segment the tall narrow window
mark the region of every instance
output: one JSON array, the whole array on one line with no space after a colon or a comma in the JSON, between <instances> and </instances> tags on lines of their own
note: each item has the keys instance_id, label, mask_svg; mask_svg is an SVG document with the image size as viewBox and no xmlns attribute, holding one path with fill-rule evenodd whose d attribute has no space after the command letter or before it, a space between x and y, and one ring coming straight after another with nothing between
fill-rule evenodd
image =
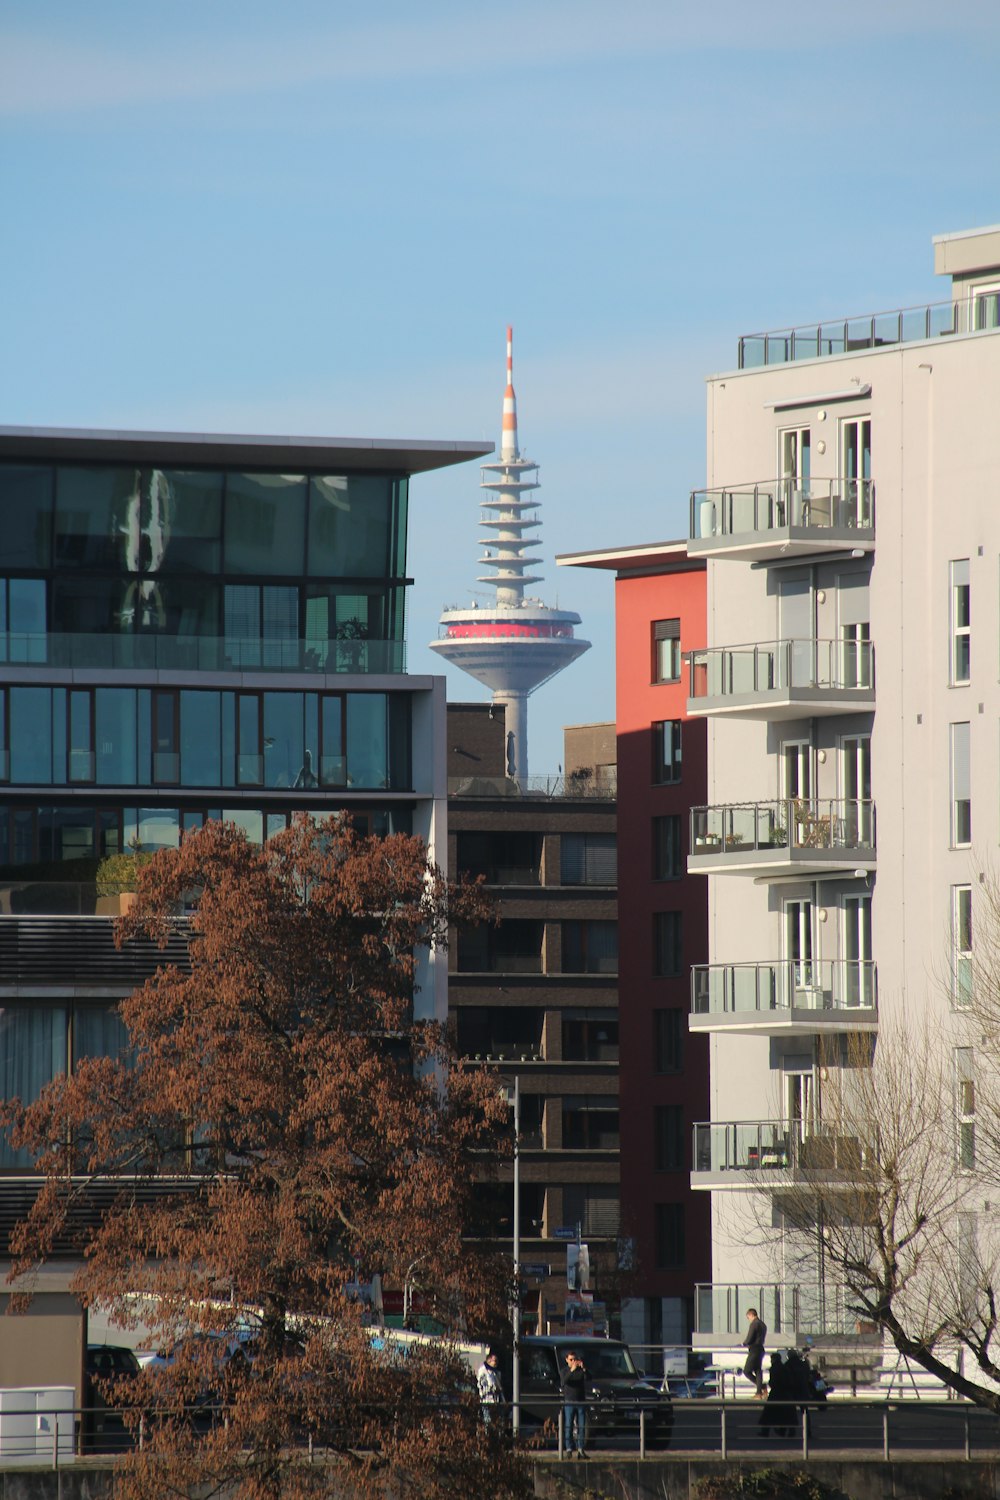
<instances>
[{"instance_id":1,"label":"tall narrow window","mask_svg":"<svg viewBox=\"0 0 1000 1500\"><path fill-rule=\"evenodd\" d=\"M672 814L654 817L651 821L653 854L653 878L658 881L680 879L683 873L682 864L682 832L680 815Z\"/></svg>"},{"instance_id":2,"label":"tall narrow window","mask_svg":"<svg viewBox=\"0 0 1000 1500\"><path fill-rule=\"evenodd\" d=\"M679 681L681 673L680 632L680 619L660 620L653 623L653 648L652 679L653 683L662 683Z\"/></svg>"},{"instance_id":3,"label":"tall narrow window","mask_svg":"<svg viewBox=\"0 0 1000 1500\"><path fill-rule=\"evenodd\" d=\"M660 1074L669 1074L681 1072L683 1065L683 1040L686 1017L679 1007L667 1007L654 1010L654 1033L653 1038L655 1071Z\"/></svg>"},{"instance_id":4,"label":"tall narrow window","mask_svg":"<svg viewBox=\"0 0 1000 1500\"><path fill-rule=\"evenodd\" d=\"M964 1008L971 1003L973 984L972 951L972 885L952 886L952 999L956 1007Z\"/></svg>"},{"instance_id":5,"label":"tall narrow window","mask_svg":"<svg viewBox=\"0 0 1000 1500\"><path fill-rule=\"evenodd\" d=\"M871 896L845 896L843 910L843 940L844 966L841 1002L848 1006L874 1007L875 1003L875 977L872 952Z\"/></svg>"},{"instance_id":6,"label":"tall narrow window","mask_svg":"<svg viewBox=\"0 0 1000 1500\"><path fill-rule=\"evenodd\" d=\"M653 1114L654 1154L655 1171L683 1171L685 1166L685 1145L686 1137L683 1106L677 1104L655 1105Z\"/></svg>"},{"instance_id":7,"label":"tall narrow window","mask_svg":"<svg viewBox=\"0 0 1000 1500\"><path fill-rule=\"evenodd\" d=\"M681 778L681 749L682 725L680 720L666 720L653 723L653 782L658 785L677 783Z\"/></svg>"},{"instance_id":8,"label":"tall narrow window","mask_svg":"<svg viewBox=\"0 0 1000 1500\"><path fill-rule=\"evenodd\" d=\"M950 761L951 793L951 842L953 847L968 846L971 842L971 777L970 754L970 724L965 722L951 724L951 757Z\"/></svg>"},{"instance_id":9,"label":"tall narrow window","mask_svg":"<svg viewBox=\"0 0 1000 1500\"><path fill-rule=\"evenodd\" d=\"M95 780L93 734L93 693L89 690L72 689L68 695L68 782L73 783L89 783Z\"/></svg>"},{"instance_id":10,"label":"tall narrow window","mask_svg":"<svg viewBox=\"0 0 1000 1500\"><path fill-rule=\"evenodd\" d=\"M179 780L179 739L177 694L173 691L155 690L151 696L153 766L153 781L158 784L176 784Z\"/></svg>"},{"instance_id":11,"label":"tall narrow window","mask_svg":"<svg viewBox=\"0 0 1000 1500\"><path fill-rule=\"evenodd\" d=\"M950 684L961 685L970 682L971 668L971 608L969 559L951 561L950 569L951 660L950 665Z\"/></svg>"},{"instance_id":12,"label":"tall narrow window","mask_svg":"<svg viewBox=\"0 0 1000 1500\"><path fill-rule=\"evenodd\" d=\"M684 1266L685 1256L684 1203L657 1203L655 1207L654 1239L656 1264L658 1269L678 1268Z\"/></svg>"},{"instance_id":13,"label":"tall narrow window","mask_svg":"<svg viewBox=\"0 0 1000 1500\"><path fill-rule=\"evenodd\" d=\"M659 977L675 977L680 975L682 967L682 917L679 911L653 913L654 943L654 976Z\"/></svg>"},{"instance_id":14,"label":"tall narrow window","mask_svg":"<svg viewBox=\"0 0 1000 1500\"><path fill-rule=\"evenodd\" d=\"M237 701L237 732L238 738L237 761L237 781L239 785L261 785L263 781L263 766L261 720L261 698L255 694L239 694Z\"/></svg>"},{"instance_id":15,"label":"tall narrow window","mask_svg":"<svg viewBox=\"0 0 1000 1500\"><path fill-rule=\"evenodd\" d=\"M973 1171L976 1165L976 1097L974 1052L972 1048L955 1048L955 1083L958 1165L962 1170Z\"/></svg>"}]
</instances>

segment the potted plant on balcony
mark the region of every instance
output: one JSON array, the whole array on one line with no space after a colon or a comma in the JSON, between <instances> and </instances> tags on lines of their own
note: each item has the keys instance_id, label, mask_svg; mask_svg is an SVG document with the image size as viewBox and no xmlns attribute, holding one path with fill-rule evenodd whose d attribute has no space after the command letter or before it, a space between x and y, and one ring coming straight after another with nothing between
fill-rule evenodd
<instances>
[{"instance_id":1,"label":"potted plant on balcony","mask_svg":"<svg viewBox=\"0 0 1000 1500\"><path fill-rule=\"evenodd\" d=\"M153 856L151 852L143 852L137 842L126 851L107 856L99 863L95 877L96 893L95 913L99 915L117 916L125 914L131 907L136 897L137 882L136 873L140 865L147 863Z\"/></svg>"}]
</instances>

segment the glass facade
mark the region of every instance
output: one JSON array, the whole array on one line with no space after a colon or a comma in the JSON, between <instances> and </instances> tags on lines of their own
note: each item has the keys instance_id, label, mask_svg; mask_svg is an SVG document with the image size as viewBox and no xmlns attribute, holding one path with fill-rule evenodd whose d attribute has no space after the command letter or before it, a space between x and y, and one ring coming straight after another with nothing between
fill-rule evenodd
<instances>
[{"instance_id":1,"label":"glass facade","mask_svg":"<svg viewBox=\"0 0 1000 1500\"><path fill-rule=\"evenodd\" d=\"M0 505L6 518L0 598L0 647L6 660L58 661L73 636L78 655L85 650L80 638L144 635L191 642L218 641L220 664L278 666L296 642L296 666L326 670L392 670L367 661L362 642L403 642L407 479L394 477L166 469L137 467L0 464Z\"/></svg>"},{"instance_id":2,"label":"glass facade","mask_svg":"<svg viewBox=\"0 0 1000 1500\"><path fill-rule=\"evenodd\" d=\"M0 689L0 779L15 785L179 786L194 788L352 789L405 791L411 789L410 697L408 693L334 693L126 687L73 688L13 686Z\"/></svg>"}]
</instances>

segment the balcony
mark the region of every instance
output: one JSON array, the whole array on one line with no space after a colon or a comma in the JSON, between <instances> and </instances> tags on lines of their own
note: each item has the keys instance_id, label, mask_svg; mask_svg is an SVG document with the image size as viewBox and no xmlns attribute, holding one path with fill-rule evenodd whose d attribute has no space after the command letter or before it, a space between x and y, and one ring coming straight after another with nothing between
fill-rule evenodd
<instances>
[{"instance_id":1,"label":"balcony","mask_svg":"<svg viewBox=\"0 0 1000 1500\"><path fill-rule=\"evenodd\" d=\"M864 1165L864 1149L857 1137L841 1135L818 1122L790 1121L712 1122L694 1124L692 1187L696 1189L777 1190L813 1183L854 1184Z\"/></svg>"},{"instance_id":2,"label":"balcony","mask_svg":"<svg viewBox=\"0 0 1000 1500\"><path fill-rule=\"evenodd\" d=\"M829 800L788 798L766 802L707 806L691 808L689 874L747 874L766 879L794 875L810 878L825 875L865 874L875 869L875 811L873 802L854 798Z\"/></svg>"},{"instance_id":3,"label":"balcony","mask_svg":"<svg viewBox=\"0 0 1000 1500\"><path fill-rule=\"evenodd\" d=\"M831 1034L875 1030L877 1026L877 976L875 963L849 960L801 962L789 960L772 963L721 964L693 966L691 973L691 1012L689 1022L691 1032L732 1032L771 1036Z\"/></svg>"},{"instance_id":4,"label":"balcony","mask_svg":"<svg viewBox=\"0 0 1000 1500\"><path fill-rule=\"evenodd\" d=\"M691 493L688 554L694 557L732 557L742 561L767 561L834 551L874 551L875 538L874 485L869 479L809 479L784 477L730 487L696 490Z\"/></svg>"},{"instance_id":5,"label":"balcony","mask_svg":"<svg viewBox=\"0 0 1000 1500\"><path fill-rule=\"evenodd\" d=\"M738 357L740 370L836 355L973 332L995 330L1000 324L1000 294L991 289L961 301L947 301L743 336L739 340Z\"/></svg>"},{"instance_id":6,"label":"balcony","mask_svg":"<svg viewBox=\"0 0 1000 1500\"><path fill-rule=\"evenodd\" d=\"M792 1347L805 1339L847 1335L856 1336L859 1331L857 1315L848 1309L845 1288L812 1284L778 1284L756 1285L724 1283L702 1283L695 1286L693 1342L695 1347L708 1348L731 1343L741 1344L746 1334L748 1309L755 1307L768 1328L767 1341L773 1347Z\"/></svg>"},{"instance_id":7,"label":"balcony","mask_svg":"<svg viewBox=\"0 0 1000 1500\"><path fill-rule=\"evenodd\" d=\"M21 633L0 631L0 664L13 667L44 666L55 668L226 672L399 674L405 670L405 643L363 638L340 639L250 638L122 632L98 634L70 633Z\"/></svg>"},{"instance_id":8,"label":"balcony","mask_svg":"<svg viewBox=\"0 0 1000 1500\"><path fill-rule=\"evenodd\" d=\"M772 721L872 711L875 705L873 648L870 640L846 641L794 639L690 652L688 714L693 717L719 715Z\"/></svg>"}]
</instances>

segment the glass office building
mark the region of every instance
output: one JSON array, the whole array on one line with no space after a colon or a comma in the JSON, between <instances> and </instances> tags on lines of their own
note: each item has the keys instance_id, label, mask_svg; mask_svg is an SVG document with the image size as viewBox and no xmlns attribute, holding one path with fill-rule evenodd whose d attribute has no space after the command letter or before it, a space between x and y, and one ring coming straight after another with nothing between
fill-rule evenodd
<instances>
[{"instance_id":1,"label":"glass office building","mask_svg":"<svg viewBox=\"0 0 1000 1500\"><path fill-rule=\"evenodd\" d=\"M115 952L110 934L116 903L101 869L111 855L176 847L185 831L213 818L231 820L260 842L286 826L294 812L346 812L362 830L418 832L435 850L445 835L444 690L441 678L406 675L404 641L408 494L411 476L486 454L486 444L368 442L0 429L0 1097L32 1097L46 1080L83 1057L118 1047L116 1001L156 966L153 954ZM429 958L416 1003L443 1020L446 991ZM23 1171L26 1163L0 1142L0 1171Z\"/></svg>"}]
</instances>

